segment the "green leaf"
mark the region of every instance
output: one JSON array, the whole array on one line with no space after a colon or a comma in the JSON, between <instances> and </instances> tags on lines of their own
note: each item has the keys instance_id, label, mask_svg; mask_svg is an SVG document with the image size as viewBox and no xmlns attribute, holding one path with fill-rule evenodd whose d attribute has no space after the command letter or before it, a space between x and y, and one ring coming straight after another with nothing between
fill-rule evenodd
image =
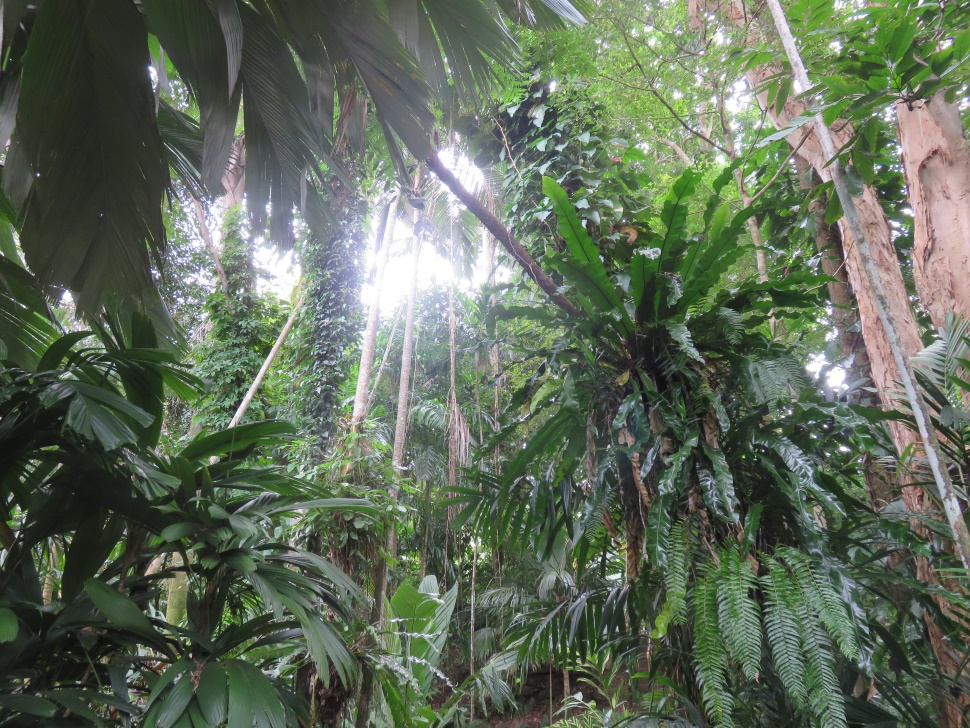
<instances>
[{"instance_id":1,"label":"green leaf","mask_svg":"<svg viewBox=\"0 0 970 728\"><path fill-rule=\"evenodd\" d=\"M254 695L248 679L247 664L237 660L232 660L226 663L226 670L228 681L228 717L227 728L253 728L258 724L255 718L256 708Z\"/></svg>"},{"instance_id":2,"label":"green leaf","mask_svg":"<svg viewBox=\"0 0 970 728\"><path fill-rule=\"evenodd\" d=\"M202 672L196 694L200 710L211 726L219 726L227 719L228 690L226 671L220 664L208 664Z\"/></svg>"},{"instance_id":3,"label":"green leaf","mask_svg":"<svg viewBox=\"0 0 970 728\"><path fill-rule=\"evenodd\" d=\"M248 207L256 234L262 234L269 227L269 236L278 245L288 249L293 243L292 223L294 208L302 208L306 171L319 169L319 161L329 152L324 145L324 131L320 122L311 111L307 87L289 47L276 30L276 23L250 4L238 3L244 31L240 71L243 89L243 111L246 136L246 188Z\"/></svg>"},{"instance_id":4,"label":"green leaf","mask_svg":"<svg viewBox=\"0 0 970 728\"><path fill-rule=\"evenodd\" d=\"M8 643L14 641L17 637L19 630L19 622L15 613L8 608L0 608L0 643Z\"/></svg>"},{"instance_id":5,"label":"green leaf","mask_svg":"<svg viewBox=\"0 0 970 728\"><path fill-rule=\"evenodd\" d=\"M570 254L577 265L564 268L563 273L568 276L569 282L591 301L595 313L619 317L621 334L626 337L632 336L633 327L622 301L601 260L599 248L592 241L581 222L565 190L550 177L543 177L543 192L553 203L559 224L559 230L565 240Z\"/></svg>"},{"instance_id":6,"label":"green leaf","mask_svg":"<svg viewBox=\"0 0 970 728\"><path fill-rule=\"evenodd\" d=\"M161 210L163 194L169 183L165 152L155 119L154 95L147 69L151 65L142 13L128 0L81 0L69 3L39 3L25 56L16 132L26 154L16 164L29 165L32 184L20 241L27 263L43 283L71 288L80 311L94 311L107 292L139 297L152 290L151 257L160 255L165 239ZM8 154L5 172L9 173L13 158Z\"/></svg>"},{"instance_id":7,"label":"green leaf","mask_svg":"<svg viewBox=\"0 0 970 728\"><path fill-rule=\"evenodd\" d=\"M125 523L123 519L108 515L103 512L93 511L84 520L84 524L75 530L66 554L61 584L61 598L65 601L72 601L79 591L84 581L95 575L103 566L124 533Z\"/></svg>"},{"instance_id":8,"label":"green leaf","mask_svg":"<svg viewBox=\"0 0 970 728\"><path fill-rule=\"evenodd\" d=\"M84 581L85 590L96 606L110 623L129 630L137 634L154 638L157 634L147 617L136 604L115 589L96 578L89 578Z\"/></svg>"},{"instance_id":9,"label":"green leaf","mask_svg":"<svg viewBox=\"0 0 970 728\"><path fill-rule=\"evenodd\" d=\"M247 450L255 445L267 445L281 441L294 433L294 427L289 423L270 420L224 429L214 434L200 436L183 449L180 455L190 461L200 461L215 457L222 457Z\"/></svg>"},{"instance_id":10,"label":"green leaf","mask_svg":"<svg viewBox=\"0 0 970 728\"><path fill-rule=\"evenodd\" d=\"M706 503L718 518L728 523L736 523L739 519L737 508L738 504L734 486L733 475L722 450L711 446L704 441L701 445L703 451L713 466L713 475L707 471L698 470L699 479Z\"/></svg>"},{"instance_id":11,"label":"green leaf","mask_svg":"<svg viewBox=\"0 0 970 728\"><path fill-rule=\"evenodd\" d=\"M646 528L646 549L651 562L658 567L664 567L667 563L667 548L669 544L669 537L672 521L671 512L676 501L674 495L670 493L661 493L653 502L648 513Z\"/></svg>"},{"instance_id":12,"label":"green leaf","mask_svg":"<svg viewBox=\"0 0 970 728\"><path fill-rule=\"evenodd\" d=\"M186 671L164 695L159 702L160 707L157 716L157 728L172 728L182 719L194 694L193 674Z\"/></svg>"},{"instance_id":13,"label":"green leaf","mask_svg":"<svg viewBox=\"0 0 970 728\"><path fill-rule=\"evenodd\" d=\"M202 155L202 178L209 191L218 195L234 137L239 107L241 86L237 83L242 43L242 25L234 3L219 2L220 17L217 21L208 3L192 0L147 0L143 3L149 29L158 39L177 69L181 80L187 84L198 104L203 142ZM232 58L226 41L232 44Z\"/></svg>"},{"instance_id":14,"label":"green leaf","mask_svg":"<svg viewBox=\"0 0 970 728\"><path fill-rule=\"evenodd\" d=\"M241 660L232 660L225 664L228 678L229 703L227 728L286 728L286 713L279 696L267 677L256 667Z\"/></svg>"},{"instance_id":15,"label":"green leaf","mask_svg":"<svg viewBox=\"0 0 970 728\"><path fill-rule=\"evenodd\" d=\"M43 718L52 718L57 711L56 705L47 699L32 695L20 694L0 695L0 708L8 710L15 714L28 715Z\"/></svg>"},{"instance_id":16,"label":"green leaf","mask_svg":"<svg viewBox=\"0 0 970 728\"><path fill-rule=\"evenodd\" d=\"M18 263L6 257L0 257L0 359L13 361L16 365L33 369L37 366L42 353L57 340L61 333L58 325L50 313L48 306L33 277Z\"/></svg>"}]
</instances>

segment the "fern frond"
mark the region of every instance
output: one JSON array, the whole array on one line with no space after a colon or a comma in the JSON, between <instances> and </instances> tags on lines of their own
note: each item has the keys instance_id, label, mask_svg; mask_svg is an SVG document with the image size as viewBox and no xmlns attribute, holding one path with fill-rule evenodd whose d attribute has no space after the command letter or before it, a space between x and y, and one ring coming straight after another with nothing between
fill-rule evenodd
<instances>
[{"instance_id":1,"label":"fern frond","mask_svg":"<svg viewBox=\"0 0 970 728\"><path fill-rule=\"evenodd\" d=\"M768 571L760 578L765 595L765 629L774 664L784 686L796 708L805 708L808 704L808 693L806 687L806 669L801 648L801 636L798 617L793 604L793 585L785 566L770 556L763 559Z\"/></svg>"},{"instance_id":2,"label":"fern frond","mask_svg":"<svg viewBox=\"0 0 970 728\"><path fill-rule=\"evenodd\" d=\"M800 622L806 666L806 683L809 695L809 704L813 713L819 718L822 728L844 728L846 721L844 702L835 670L835 666L829 638L806 599L802 598L796 602L797 613ZM806 596L802 590L802 597Z\"/></svg>"},{"instance_id":3,"label":"fern frond","mask_svg":"<svg viewBox=\"0 0 970 728\"><path fill-rule=\"evenodd\" d=\"M722 307L717 310L715 327L717 334L730 344L735 345L740 344L744 333L744 322L742 314L735 310L727 307Z\"/></svg>"},{"instance_id":4,"label":"fern frond","mask_svg":"<svg viewBox=\"0 0 970 728\"><path fill-rule=\"evenodd\" d=\"M760 607L750 593L759 586L757 577L746 560L742 558L738 547L734 545L720 552L721 565L718 571L717 597L721 629L731 655L739 662L746 677L754 681L760 669L762 637L761 616Z\"/></svg>"},{"instance_id":5,"label":"fern frond","mask_svg":"<svg viewBox=\"0 0 970 728\"><path fill-rule=\"evenodd\" d=\"M816 559L804 553L791 548L780 549L780 554L791 569L797 580L811 607L827 630L835 639L841 651L848 659L856 660L860 657L859 644L851 614L845 601L835 589Z\"/></svg>"},{"instance_id":6,"label":"fern frond","mask_svg":"<svg viewBox=\"0 0 970 728\"><path fill-rule=\"evenodd\" d=\"M668 554L664 579L666 590L666 598L663 609L656 619L652 637L661 640L666 635L669 624L682 624L686 617L686 602L690 565L690 558L694 545L694 533L688 520L679 520L671 527L668 545Z\"/></svg>"},{"instance_id":7,"label":"fern frond","mask_svg":"<svg viewBox=\"0 0 970 728\"><path fill-rule=\"evenodd\" d=\"M695 663L705 705L714 723L723 726L732 726L733 698L727 686L727 651L718 620L717 567L711 560L701 566L693 595L693 620Z\"/></svg>"}]
</instances>

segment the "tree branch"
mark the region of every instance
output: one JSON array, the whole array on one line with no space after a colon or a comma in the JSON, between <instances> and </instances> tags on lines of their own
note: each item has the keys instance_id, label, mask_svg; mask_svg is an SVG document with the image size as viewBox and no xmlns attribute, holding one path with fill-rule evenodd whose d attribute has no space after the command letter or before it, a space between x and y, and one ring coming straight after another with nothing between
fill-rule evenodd
<instances>
[{"instance_id":1,"label":"tree branch","mask_svg":"<svg viewBox=\"0 0 970 728\"><path fill-rule=\"evenodd\" d=\"M522 267L526 273L551 299L562 310L573 316L580 316L582 312L559 291L559 287L512 235L510 231L475 197L441 161L436 151L432 151L427 160L428 169L433 172L502 245L506 250Z\"/></svg>"},{"instance_id":2,"label":"tree branch","mask_svg":"<svg viewBox=\"0 0 970 728\"><path fill-rule=\"evenodd\" d=\"M658 141L673 150L688 167L693 167L693 162L683 149L676 142L661 137Z\"/></svg>"}]
</instances>

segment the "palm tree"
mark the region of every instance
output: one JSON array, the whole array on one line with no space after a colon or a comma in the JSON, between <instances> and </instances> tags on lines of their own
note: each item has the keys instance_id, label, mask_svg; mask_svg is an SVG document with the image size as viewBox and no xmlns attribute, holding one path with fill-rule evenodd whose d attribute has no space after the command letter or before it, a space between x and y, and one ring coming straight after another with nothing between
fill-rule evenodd
<instances>
[{"instance_id":1,"label":"palm tree","mask_svg":"<svg viewBox=\"0 0 970 728\"><path fill-rule=\"evenodd\" d=\"M404 149L420 160L430 152L435 102L452 109L497 84L497 74L513 65L517 53L505 21L542 25L583 20L572 2L560 0L443 3L431 0L326 0L271 0L252 4L239 1L155 0L43 0L35 3L5 3L0 44L0 144L9 145L3 168L2 221L17 227L27 263L45 285L72 290L81 310L95 310L107 293L141 297L152 291L151 266L166 243L160 208L170 185L170 167L193 189L218 194L238 129L245 136L247 192L253 224L283 247L291 243L292 218L298 209L311 226L324 229L331 220L318 191L348 135L348 126L372 103L389 153L404 178ZM179 110L158 97L162 79L177 81L187 102Z\"/></svg>"}]
</instances>

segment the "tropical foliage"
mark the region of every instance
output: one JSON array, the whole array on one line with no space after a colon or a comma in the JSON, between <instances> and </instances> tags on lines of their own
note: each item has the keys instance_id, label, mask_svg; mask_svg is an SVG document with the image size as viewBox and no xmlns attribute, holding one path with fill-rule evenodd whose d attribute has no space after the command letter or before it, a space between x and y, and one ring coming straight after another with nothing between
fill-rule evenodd
<instances>
[{"instance_id":1,"label":"tropical foliage","mask_svg":"<svg viewBox=\"0 0 970 728\"><path fill-rule=\"evenodd\" d=\"M958 532L929 481L934 439L918 432L924 406L962 519L970 475L970 267L960 252L970 180L966 126L970 25L965 7L902 0L873 8L811 0L776 3L363 0L314 3L291 0L44 0L0 5L0 725L177 728L432 726L970 726L970 595ZM815 87L796 84L793 49L778 42L787 20ZM911 358L920 392L906 400L897 383ZM882 283L879 294L861 257L860 229ZM821 152L826 133L838 142L834 159Z\"/></svg>"}]
</instances>

